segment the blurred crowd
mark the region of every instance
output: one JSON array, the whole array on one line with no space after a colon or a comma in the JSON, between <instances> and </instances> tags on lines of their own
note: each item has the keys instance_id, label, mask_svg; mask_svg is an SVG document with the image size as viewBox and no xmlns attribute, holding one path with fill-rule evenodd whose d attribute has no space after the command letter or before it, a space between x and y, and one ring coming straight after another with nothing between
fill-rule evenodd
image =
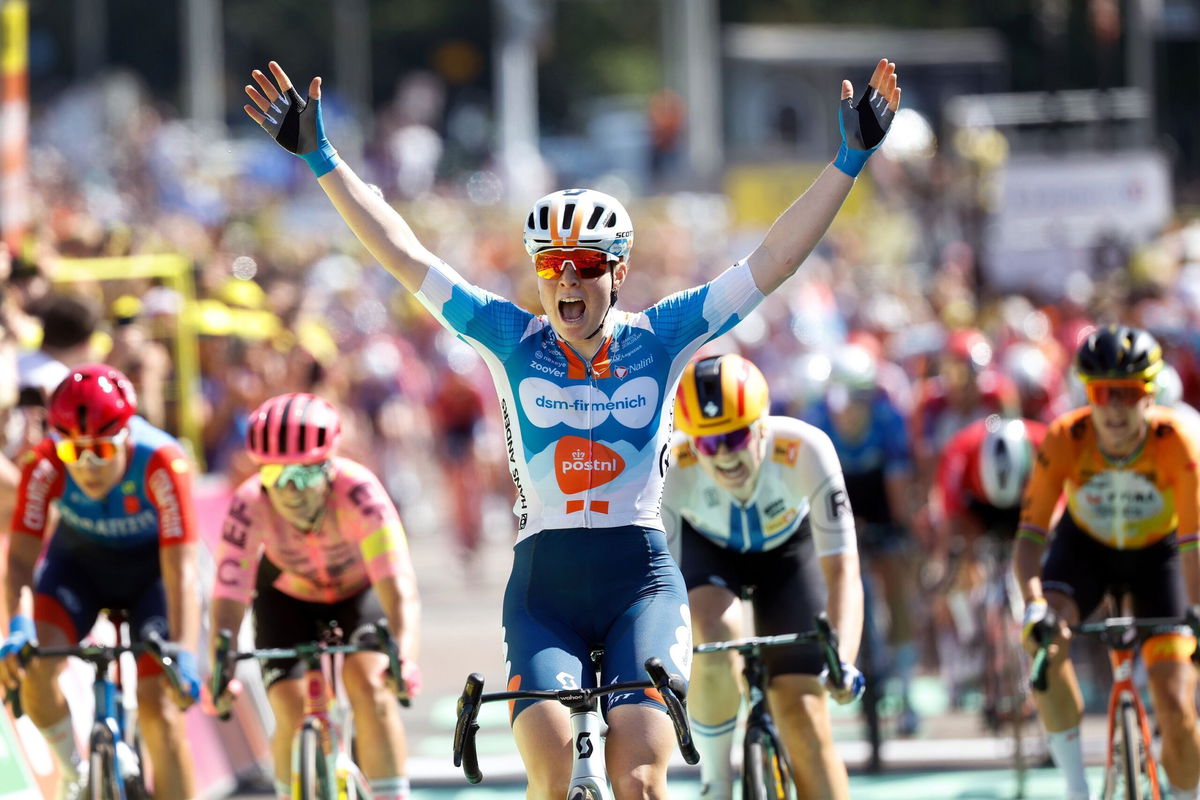
<instances>
[{"instance_id":1,"label":"blurred crowd","mask_svg":"<svg viewBox=\"0 0 1200 800\"><path fill-rule=\"evenodd\" d=\"M452 533L465 564L478 552L488 497L503 507L512 497L494 392L482 362L466 344L443 331L384 270L372 264L322 196L304 165L249 128L231 139L192 127L155 106L133 80L119 76L71 89L38 110L32 136L35 229L21 252L0 254L3 283L0 401L6 415L4 452L12 458L40 433L37 400L70 365L101 359L127 372L139 388L142 412L155 424L181 433L179 331L194 331L199 365L198 440L188 443L203 469L238 482L251 468L240 452L248 412L268 396L288 391L314 391L340 406L348 428L343 452L378 471L414 535ZM712 351L738 350L768 376L775 410L798 416L825 393L840 347L853 342L875 357L879 382L908 419L919 476L927 483L933 459L955 430L995 410L1045 421L1084 400L1070 379L1069 361L1081 336L1095 324L1120 320L1150 329L1162 342L1175 377L1166 400L1200 404L1200 223L1182 219L1117 262L1099 258L1092 271L1063 275L1059 297L991 293L979 271L978 204L970 199L971 175L950 154L907 163L882 156L870 162L870 207L857 215L844 213L795 278L724 339L709 346ZM521 243L522 203L503 201L502 180L486 168L458 170L417 90L381 115L372 136L363 136L355 166L397 204L425 245L477 283L537 310L536 282ZM721 195L676 193L627 200L637 229L630 274L619 304L632 311L712 276L757 245L763 230L737 224L737 210ZM191 265L194 299L161 277L63 282L64 260L180 253ZM912 525L923 525L918 501Z\"/></svg>"}]
</instances>

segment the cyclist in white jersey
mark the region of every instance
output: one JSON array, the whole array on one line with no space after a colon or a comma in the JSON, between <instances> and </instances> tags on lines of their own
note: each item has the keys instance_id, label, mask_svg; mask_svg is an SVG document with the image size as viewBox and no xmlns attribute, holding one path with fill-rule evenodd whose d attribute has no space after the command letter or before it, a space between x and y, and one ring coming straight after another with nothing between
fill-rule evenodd
<instances>
[{"instance_id":1,"label":"cyclist in white jersey","mask_svg":"<svg viewBox=\"0 0 1200 800\"><path fill-rule=\"evenodd\" d=\"M811 631L815 613L824 608L837 632L845 679L842 685L829 684L821 652L815 644L772 648L763 653L770 677L768 699L794 770L800 797L849 799L847 771L834 747L825 689L843 704L857 697L864 683L854 664L862 628L863 602L853 515L837 454L828 436L812 425L787 417L768 415L770 392L759 368L737 354L702 359L686 368L677 393L672 458L663 496L663 519L687 586L693 626L700 641L723 641L741 636L741 594L751 588L756 636ZM705 800L729 800L731 793L730 751L739 709L739 683L733 653L706 655L696 660L690 704Z\"/></svg>"},{"instance_id":2,"label":"cyclist in white jersey","mask_svg":"<svg viewBox=\"0 0 1200 800\"><path fill-rule=\"evenodd\" d=\"M588 653L602 646L601 681L641 679L643 660L655 655L685 677L690 671L691 638L684 583L667 549L659 508L671 424L664 406L689 358L703 343L730 329L794 272L822 236L853 185L853 179L885 136L900 100L894 64L881 59L857 103L850 83L843 80L840 118L844 141L834 162L774 224L759 248L707 284L672 296L636 315L614 309L617 291L627 276L633 226L621 203L607 195L583 188L554 193L538 200L525 222L525 245L534 262L544 315L538 316L476 286L427 250L394 208L341 161L325 134L320 112L321 79L314 78L304 99L277 63L270 62L271 76L255 70L245 111L281 145L307 162L334 206L366 248L445 325L479 351L490 369L499 395L511 473L517 486L518 540L503 610L509 688L560 688L595 681ZM666 769L674 747L672 727L656 697L643 692L619 694L606 705L609 729L605 758L617 800L666 797ZM565 794L572 764L568 710L555 703L516 703L512 728L528 774L530 798L560 798Z\"/></svg>"}]
</instances>

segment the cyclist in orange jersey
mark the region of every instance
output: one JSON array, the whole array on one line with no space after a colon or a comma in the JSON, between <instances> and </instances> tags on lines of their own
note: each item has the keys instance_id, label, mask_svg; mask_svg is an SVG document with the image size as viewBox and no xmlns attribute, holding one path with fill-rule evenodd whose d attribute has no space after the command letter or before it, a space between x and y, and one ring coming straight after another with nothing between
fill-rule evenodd
<instances>
[{"instance_id":1,"label":"cyclist in orange jersey","mask_svg":"<svg viewBox=\"0 0 1200 800\"><path fill-rule=\"evenodd\" d=\"M1151 334L1136 328L1114 325L1093 332L1079 348L1074 365L1087 391L1088 405L1058 417L1048 430L1025 493L1013 566L1025 601L1024 638L1031 651L1033 629L1057 617L1058 636L1051 648L1048 689L1034 694L1053 754L1068 783L1068 800L1088 798L1079 734L1083 702L1067 649L1068 626L1092 614L1107 591L1117 598L1129 594L1132 614L1142 617L1178 617L1200 600L1200 552L1197 548L1200 498L1196 471L1200 447L1170 409L1154 405L1155 377L1164 368L1160 346ZM1196 798L1200 772L1200 741L1195 704L1196 673L1189 659L1197 645L1192 636L1154 636L1142 645L1152 700L1162 735L1162 763L1169 779L1171 799ZM1056 525L1043 563L1052 518L1064 492L1067 508Z\"/></svg>"}]
</instances>

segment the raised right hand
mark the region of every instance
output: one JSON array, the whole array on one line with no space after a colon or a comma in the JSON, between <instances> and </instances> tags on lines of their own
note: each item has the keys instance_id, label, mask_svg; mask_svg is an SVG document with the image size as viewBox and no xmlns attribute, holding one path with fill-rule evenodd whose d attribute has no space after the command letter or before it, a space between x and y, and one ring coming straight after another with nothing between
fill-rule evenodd
<instances>
[{"instance_id":1,"label":"raised right hand","mask_svg":"<svg viewBox=\"0 0 1200 800\"><path fill-rule=\"evenodd\" d=\"M301 97L280 65L272 60L268 66L275 80L258 70L253 70L251 74L258 87L246 85L245 91L253 103L244 105L244 111L265 130L286 150L303 158L318 178L332 170L341 161L326 136L321 111L321 77L313 77L306 98Z\"/></svg>"}]
</instances>

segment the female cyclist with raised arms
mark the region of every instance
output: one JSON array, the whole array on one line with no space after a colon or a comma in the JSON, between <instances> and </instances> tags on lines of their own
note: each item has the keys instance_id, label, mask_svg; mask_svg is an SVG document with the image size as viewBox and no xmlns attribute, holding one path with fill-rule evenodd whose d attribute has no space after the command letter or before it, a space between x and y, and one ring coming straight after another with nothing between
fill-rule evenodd
<instances>
[{"instance_id":1,"label":"female cyclist with raised arms","mask_svg":"<svg viewBox=\"0 0 1200 800\"><path fill-rule=\"evenodd\" d=\"M270 63L271 76L255 70L245 111L285 148L306 160L339 214L368 249L436 318L479 351L487 363L499 394L511 472L517 487L518 538L503 611L509 686L530 689L569 687L592 679L589 652L603 646L602 681L640 680L644 659L656 655L685 677L690 669L691 637L684 585L666 546L659 507L671 422L665 407L689 358L702 344L732 328L795 271L822 236L853 185L853 179L885 135L900 100L894 64L881 59L857 104L849 81L843 81L840 117L844 140L835 161L775 223L758 249L705 285L672 296L636 315L614 309L617 294L628 273L634 225L619 201L586 188L557 192L538 200L525 220L524 242L534 264L544 315L538 316L475 286L417 241L405 220L344 163L326 138L320 115L320 78L314 78L304 99L278 64ZM666 768L674 746L672 727L656 698L640 692L618 695L608 703L607 767L617 799L666 797ZM569 712L557 703L518 703L513 708L513 731L528 774L530 798L560 798L566 793L571 767Z\"/></svg>"},{"instance_id":2,"label":"female cyclist with raised arms","mask_svg":"<svg viewBox=\"0 0 1200 800\"><path fill-rule=\"evenodd\" d=\"M320 638L323 628L335 620L346 638L357 640L370 636L371 626L384 620L399 648L402 670L410 695L420 686L416 661L420 609L416 582L400 517L378 478L365 467L335 454L342 427L337 411L327 400L310 394L296 393L270 398L251 414L247 435L247 451L260 470L237 487L224 524L217 554L211 632L227 630L238 631L248 606L253 606L256 648L285 648ZM404 731L393 689L385 679L389 658L381 652L360 652L345 657L341 676L354 714L358 761L377 799L402 800L409 795ZM290 797L290 746L303 714L305 664L298 659L270 659L262 667L275 722L272 744L277 794L283 800ZM226 707L233 697L216 698L218 707Z\"/></svg>"}]
</instances>

